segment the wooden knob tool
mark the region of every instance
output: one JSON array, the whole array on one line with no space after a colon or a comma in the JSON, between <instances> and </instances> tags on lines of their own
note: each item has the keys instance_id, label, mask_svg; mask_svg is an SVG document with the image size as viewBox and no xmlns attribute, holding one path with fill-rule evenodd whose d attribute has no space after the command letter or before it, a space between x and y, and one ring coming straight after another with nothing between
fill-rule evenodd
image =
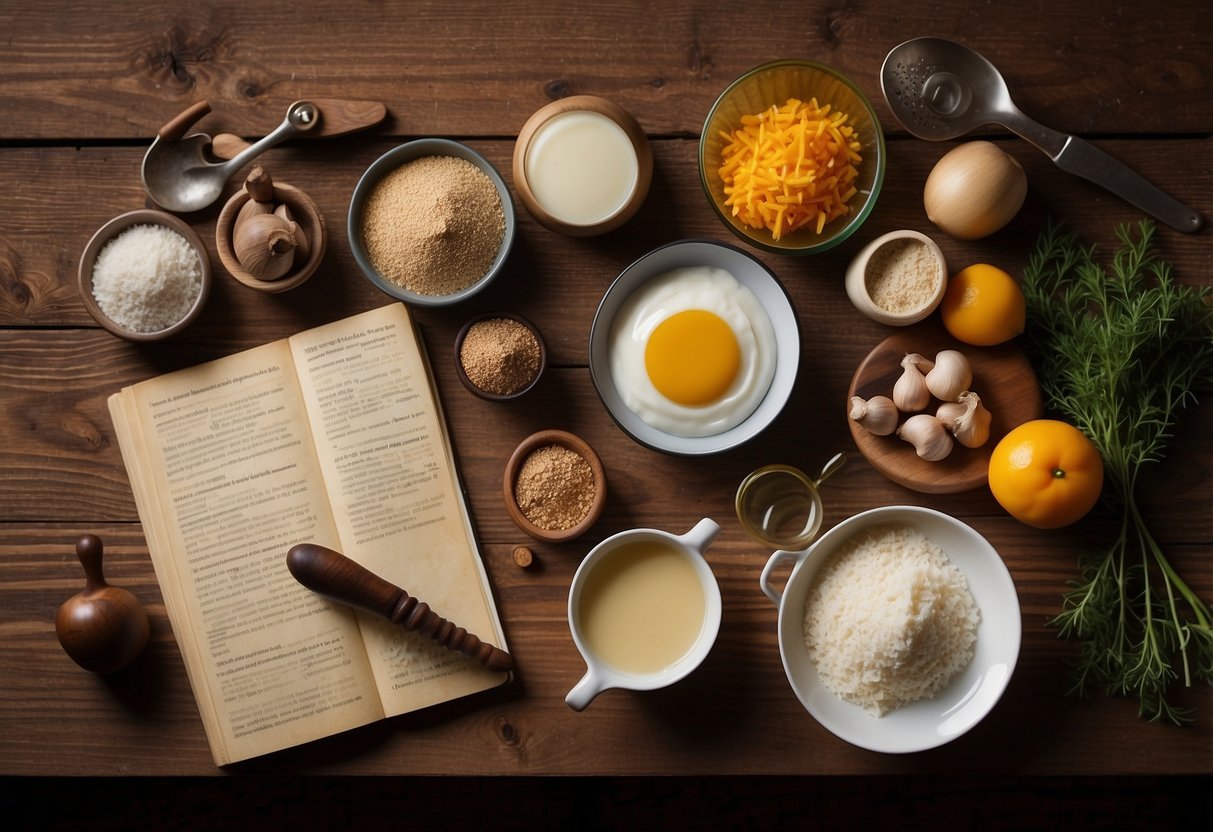
<instances>
[{"instance_id":1,"label":"wooden knob tool","mask_svg":"<svg viewBox=\"0 0 1213 832\"><path fill-rule=\"evenodd\" d=\"M288 551L286 560L289 571L304 586L331 599L371 612L436 641L449 649L466 654L491 671L504 672L512 670L514 665L511 654L480 640L477 636L439 616L426 604L342 554L317 544L297 544Z\"/></svg>"}]
</instances>

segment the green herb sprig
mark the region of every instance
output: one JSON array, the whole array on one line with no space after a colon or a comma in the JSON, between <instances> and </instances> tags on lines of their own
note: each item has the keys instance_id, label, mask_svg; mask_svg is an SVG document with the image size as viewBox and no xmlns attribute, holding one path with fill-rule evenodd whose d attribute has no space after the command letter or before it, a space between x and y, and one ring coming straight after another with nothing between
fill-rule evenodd
<instances>
[{"instance_id":1,"label":"green herb sprig","mask_svg":"<svg viewBox=\"0 0 1213 832\"><path fill-rule=\"evenodd\" d=\"M1213 683L1213 612L1176 573L1145 523L1135 497L1142 468L1163 458L1180 408L1195 402L1194 387L1213 378L1213 313L1209 289L1180 284L1152 247L1154 224L1149 221L1115 230L1121 243L1107 272L1095 261L1095 247L1083 247L1073 233L1050 221L1042 232L1022 278L1027 307L1026 347L1037 369L1047 406L1080 428L1097 446L1105 463L1104 501L1122 517L1117 536L1108 548L1081 557L1081 579L1071 583L1054 624L1062 636L1084 640L1074 671L1072 692L1084 695L1090 686L1102 686L1109 694L1137 697L1141 716L1180 723L1192 720L1192 714L1167 702L1168 687L1181 674L1186 687L1195 679Z\"/></svg>"}]
</instances>

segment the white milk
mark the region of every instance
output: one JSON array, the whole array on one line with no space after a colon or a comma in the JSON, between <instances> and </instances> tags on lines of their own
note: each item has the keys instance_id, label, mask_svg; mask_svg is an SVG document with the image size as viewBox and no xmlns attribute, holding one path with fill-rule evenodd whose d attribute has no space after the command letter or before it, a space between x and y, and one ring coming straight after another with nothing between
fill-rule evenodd
<instances>
[{"instance_id":1,"label":"white milk","mask_svg":"<svg viewBox=\"0 0 1213 832\"><path fill-rule=\"evenodd\" d=\"M525 159L526 180L537 202L555 218L571 225L592 225L609 219L625 206L635 191L639 175L639 165L636 152L626 132L610 117L591 111L571 111L554 116L540 126L528 144Z\"/></svg>"}]
</instances>

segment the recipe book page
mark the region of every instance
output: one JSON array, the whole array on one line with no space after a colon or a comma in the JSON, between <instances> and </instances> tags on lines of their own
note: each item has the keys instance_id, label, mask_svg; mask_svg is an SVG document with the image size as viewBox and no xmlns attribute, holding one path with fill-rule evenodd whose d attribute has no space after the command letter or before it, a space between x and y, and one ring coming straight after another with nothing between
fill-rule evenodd
<instances>
[{"instance_id":1,"label":"recipe book page","mask_svg":"<svg viewBox=\"0 0 1213 832\"><path fill-rule=\"evenodd\" d=\"M292 337L294 360L314 432L317 462L327 482L340 551L430 606L437 614L502 649L507 648L457 476L457 468L421 342L404 305L397 303ZM510 675L488 671L471 659L370 613L357 613L384 711L392 716L497 686L507 681Z\"/></svg>"},{"instance_id":2,"label":"recipe book page","mask_svg":"<svg viewBox=\"0 0 1213 832\"><path fill-rule=\"evenodd\" d=\"M332 605L296 582L285 567L285 553L297 541L340 547L288 343L281 341L129 387L111 397L109 404L157 576L217 765L221 765L320 738L383 717L355 616L348 608Z\"/></svg>"}]
</instances>

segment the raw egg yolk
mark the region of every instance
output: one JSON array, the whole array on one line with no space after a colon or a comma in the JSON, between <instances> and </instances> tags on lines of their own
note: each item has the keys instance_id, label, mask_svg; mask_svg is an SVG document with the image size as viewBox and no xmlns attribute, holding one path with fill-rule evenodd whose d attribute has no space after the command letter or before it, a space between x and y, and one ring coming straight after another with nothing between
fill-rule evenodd
<instances>
[{"instance_id":1,"label":"raw egg yolk","mask_svg":"<svg viewBox=\"0 0 1213 832\"><path fill-rule=\"evenodd\" d=\"M651 333L645 349L645 364L647 373L655 388L670 401L686 406L702 406L716 401L729 389L740 369L741 353L737 338L728 324L719 316L709 311L693 309L676 313L659 324Z\"/></svg>"}]
</instances>

